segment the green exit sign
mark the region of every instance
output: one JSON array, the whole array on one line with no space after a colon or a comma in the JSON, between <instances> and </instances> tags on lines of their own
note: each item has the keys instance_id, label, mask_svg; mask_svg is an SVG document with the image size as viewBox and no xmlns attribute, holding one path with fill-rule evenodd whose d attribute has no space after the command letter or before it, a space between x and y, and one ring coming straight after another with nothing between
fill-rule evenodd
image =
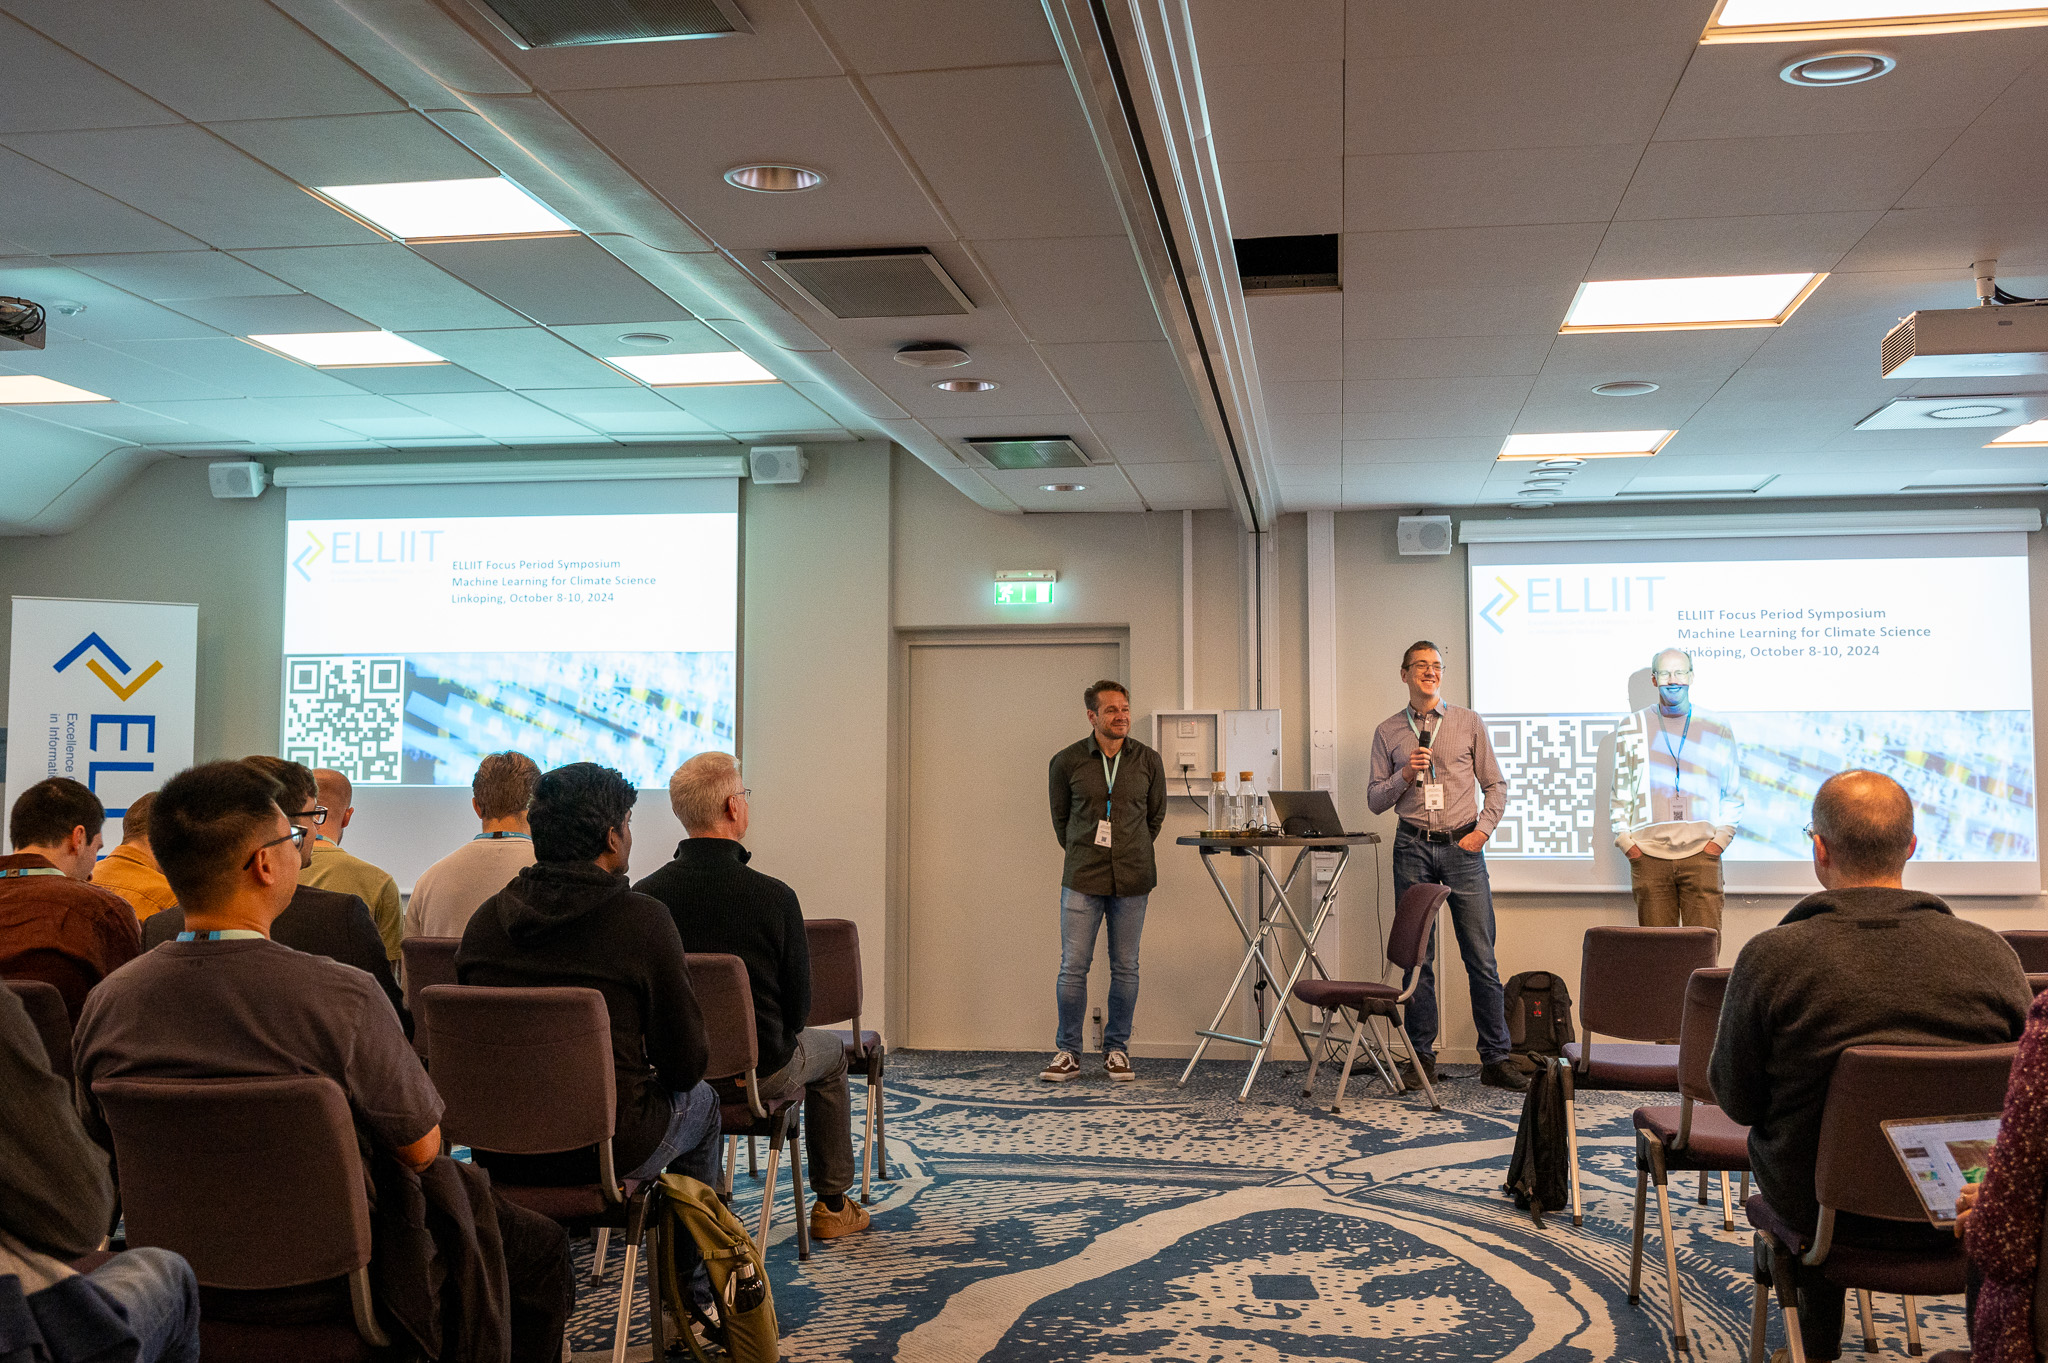
<instances>
[{"instance_id":1,"label":"green exit sign","mask_svg":"<svg viewBox=\"0 0 2048 1363\"><path fill-rule=\"evenodd\" d=\"M1049 581L997 581L994 585L994 600L996 605L1051 605L1053 600L1053 583Z\"/></svg>"}]
</instances>

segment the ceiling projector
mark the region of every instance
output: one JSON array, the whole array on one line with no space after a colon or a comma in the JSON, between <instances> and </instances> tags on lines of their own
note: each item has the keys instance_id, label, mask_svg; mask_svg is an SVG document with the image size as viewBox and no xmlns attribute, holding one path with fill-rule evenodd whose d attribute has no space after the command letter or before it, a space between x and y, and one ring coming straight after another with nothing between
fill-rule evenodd
<instances>
[{"instance_id":1,"label":"ceiling projector","mask_svg":"<svg viewBox=\"0 0 2048 1363\"><path fill-rule=\"evenodd\" d=\"M23 349L43 349L46 335L44 307L26 298L0 296L0 350Z\"/></svg>"},{"instance_id":2,"label":"ceiling projector","mask_svg":"<svg viewBox=\"0 0 2048 1363\"><path fill-rule=\"evenodd\" d=\"M1882 376L1907 378L2024 375L2048 373L2048 305L1997 305L1957 309L1921 310L1908 316L1884 336L1879 348Z\"/></svg>"}]
</instances>

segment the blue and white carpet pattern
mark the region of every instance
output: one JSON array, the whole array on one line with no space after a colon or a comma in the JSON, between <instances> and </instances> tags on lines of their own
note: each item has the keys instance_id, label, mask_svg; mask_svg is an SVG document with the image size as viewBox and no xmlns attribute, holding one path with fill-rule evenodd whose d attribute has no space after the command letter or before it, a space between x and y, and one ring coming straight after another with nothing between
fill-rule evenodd
<instances>
[{"instance_id":1,"label":"blue and white carpet pattern","mask_svg":"<svg viewBox=\"0 0 2048 1363\"><path fill-rule=\"evenodd\" d=\"M809 1263L797 1263L785 1176L768 1258L787 1360L893 1359L929 1363L1143 1359L1174 1363L1257 1363L1285 1359L1499 1360L1504 1363L1597 1363L1674 1357L1653 1196L1640 1307L1626 1301L1634 1175L1630 1096L1580 1095L1586 1219L1581 1229L1556 1216L1540 1231L1501 1194L1521 1098L1479 1086L1468 1067L1447 1067L1441 1114L1355 1076L1341 1116L1327 1111L1336 1074L1325 1069L1315 1103L1300 1097L1303 1062L1268 1065L1247 1104L1235 1100L1242 1064L1207 1061L1185 1089L1175 1086L1182 1062L1137 1060L1138 1080L1112 1086L1092 1056L1082 1078L1058 1087L1037 1082L1040 1055L902 1052L890 1057L886 1090L891 1181L875 1184L871 1231L814 1247ZM1745 1357L1750 1319L1750 1234L1736 1206L1734 1232L1722 1231L1718 1186L1701 1207L1690 1174L1673 1207L1694 1357L1708 1363ZM602 1285L588 1282L589 1243L575 1245L583 1285L570 1340L577 1359L609 1357L619 1275L616 1244ZM1964 1346L1960 1299L1918 1302L1926 1351ZM1907 1355L1900 1298L1875 1303L1880 1352ZM735 1209L753 1227L762 1185L747 1178L742 1152ZM645 1314L637 1312L628 1357L648 1358ZM1852 1297L1846 1356L1863 1357ZM1770 1347L1783 1342L1774 1307Z\"/></svg>"}]
</instances>

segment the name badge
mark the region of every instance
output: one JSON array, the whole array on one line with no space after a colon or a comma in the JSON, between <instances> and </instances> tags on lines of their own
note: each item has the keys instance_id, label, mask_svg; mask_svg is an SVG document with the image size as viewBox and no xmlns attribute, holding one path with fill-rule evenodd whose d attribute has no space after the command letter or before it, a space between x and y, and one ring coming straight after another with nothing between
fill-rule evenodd
<instances>
[{"instance_id":1,"label":"name badge","mask_svg":"<svg viewBox=\"0 0 2048 1363\"><path fill-rule=\"evenodd\" d=\"M1098 820L1094 841L1096 846L1108 848L1112 845L1111 823L1108 819Z\"/></svg>"},{"instance_id":2,"label":"name badge","mask_svg":"<svg viewBox=\"0 0 2048 1363\"><path fill-rule=\"evenodd\" d=\"M1669 817L1672 822L1690 822L1692 818L1689 796L1682 794L1673 794L1669 799Z\"/></svg>"},{"instance_id":3,"label":"name badge","mask_svg":"<svg viewBox=\"0 0 2048 1363\"><path fill-rule=\"evenodd\" d=\"M1444 786L1440 783L1425 783L1422 788L1424 809L1428 811L1437 811L1445 808Z\"/></svg>"}]
</instances>

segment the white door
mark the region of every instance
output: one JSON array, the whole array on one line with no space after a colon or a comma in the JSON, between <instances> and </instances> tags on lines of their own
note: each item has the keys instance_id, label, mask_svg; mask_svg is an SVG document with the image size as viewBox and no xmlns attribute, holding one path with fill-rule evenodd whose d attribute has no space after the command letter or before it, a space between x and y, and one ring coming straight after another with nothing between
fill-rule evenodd
<instances>
[{"instance_id":1,"label":"white door","mask_svg":"<svg viewBox=\"0 0 2048 1363\"><path fill-rule=\"evenodd\" d=\"M1047 764L1058 750L1087 735L1083 692L1091 682L1121 674L1121 646L1114 641L1034 641L1025 635L1012 642L913 642L908 650L908 727L907 1046L923 1049L1051 1051L1056 1024L1055 981L1059 959L1059 895L1064 856L1052 829L1047 789ZM1095 1044L1094 1012L1107 994L1106 936L1090 975L1091 1013L1085 1044Z\"/></svg>"}]
</instances>

